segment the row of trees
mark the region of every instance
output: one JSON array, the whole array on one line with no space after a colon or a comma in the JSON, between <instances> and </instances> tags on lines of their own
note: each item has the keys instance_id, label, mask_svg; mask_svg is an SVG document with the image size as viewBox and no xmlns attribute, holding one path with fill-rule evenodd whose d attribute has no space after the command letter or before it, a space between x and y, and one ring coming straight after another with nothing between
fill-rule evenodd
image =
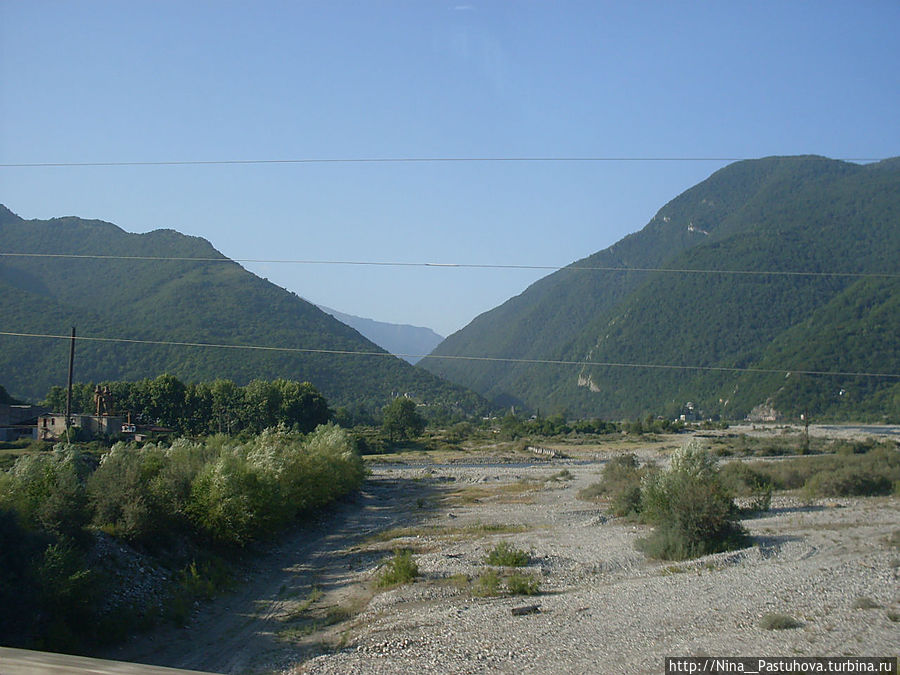
<instances>
[{"instance_id":1,"label":"row of trees","mask_svg":"<svg viewBox=\"0 0 900 675\"><path fill-rule=\"evenodd\" d=\"M281 425L306 433L329 421L332 413L325 398L310 383L283 379L269 381L255 380L242 387L227 379L186 384L171 375L164 374L152 379L145 379L134 382L115 382L103 383L113 394L115 410L122 414L130 412L134 422L160 425L187 434L235 433L244 430L257 434L264 429ZM94 413L94 383L80 383L73 386L73 412L89 414ZM49 392L44 404L57 411L65 410L66 390L56 385Z\"/></svg>"}]
</instances>

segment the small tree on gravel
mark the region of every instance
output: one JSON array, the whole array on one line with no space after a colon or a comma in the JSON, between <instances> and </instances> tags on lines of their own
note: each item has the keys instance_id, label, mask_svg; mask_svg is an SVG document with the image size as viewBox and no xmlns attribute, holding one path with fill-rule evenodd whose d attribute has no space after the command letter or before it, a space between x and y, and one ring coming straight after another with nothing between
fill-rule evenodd
<instances>
[{"instance_id":1,"label":"small tree on gravel","mask_svg":"<svg viewBox=\"0 0 900 675\"><path fill-rule=\"evenodd\" d=\"M675 453L667 470L646 475L641 486L641 519L654 526L654 532L648 537L638 542L638 548L653 558L680 560L743 547L747 542L747 533L738 521L739 511L719 477L715 458L699 445L691 443Z\"/></svg>"}]
</instances>

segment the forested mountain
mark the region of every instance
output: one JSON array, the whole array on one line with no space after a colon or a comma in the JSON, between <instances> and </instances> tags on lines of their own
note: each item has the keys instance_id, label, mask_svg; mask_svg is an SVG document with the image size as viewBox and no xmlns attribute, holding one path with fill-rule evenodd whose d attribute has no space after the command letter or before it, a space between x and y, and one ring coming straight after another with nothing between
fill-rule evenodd
<instances>
[{"instance_id":1,"label":"forested mountain","mask_svg":"<svg viewBox=\"0 0 900 675\"><path fill-rule=\"evenodd\" d=\"M0 237L3 252L206 259L202 261L0 256L0 312L4 332L67 335L75 325L79 336L178 343L207 343L221 345L254 345L288 349L272 350L92 341L78 341L74 376L77 381L135 380L168 373L188 382L226 378L242 384L254 379L282 378L312 382L333 405L372 410L387 404L393 394L406 393L426 403L471 410L484 405L479 397L391 356L352 329L301 298L258 277L223 256L208 241L166 229L135 235L107 222L70 217L47 220L24 220L0 205ZM67 340L4 336L0 336L0 379L11 395L35 400L43 397L52 385L65 384L68 353ZM324 353L315 350L376 353L368 356Z\"/></svg>"},{"instance_id":2,"label":"forested mountain","mask_svg":"<svg viewBox=\"0 0 900 675\"><path fill-rule=\"evenodd\" d=\"M517 403L546 412L567 411L573 415L611 417L679 413L687 401L697 404L706 414L740 418L764 403L789 416L805 412L839 418L900 419L900 381L896 378L786 374L797 371L900 374L900 277L900 159L863 166L809 155L735 162L666 204L642 230L533 284L525 292L479 317L441 344L420 366L471 388L500 403ZM471 356L585 362L577 365L467 361L440 356ZM608 267L679 270L666 272L587 270ZM653 368L591 364L642 364ZM814 275L758 273L800 271Z\"/></svg>"},{"instance_id":3,"label":"forested mountain","mask_svg":"<svg viewBox=\"0 0 900 675\"><path fill-rule=\"evenodd\" d=\"M379 346L411 363L417 363L422 356L432 351L444 338L429 328L402 324L396 324L378 321L372 319L346 314L324 306L318 305L322 310L348 325Z\"/></svg>"}]
</instances>

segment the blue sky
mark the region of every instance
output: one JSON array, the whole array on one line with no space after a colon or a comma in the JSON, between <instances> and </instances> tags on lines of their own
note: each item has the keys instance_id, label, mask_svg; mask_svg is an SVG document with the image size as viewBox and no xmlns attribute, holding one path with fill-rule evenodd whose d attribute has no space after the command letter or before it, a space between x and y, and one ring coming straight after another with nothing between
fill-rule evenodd
<instances>
[{"instance_id":1,"label":"blue sky","mask_svg":"<svg viewBox=\"0 0 900 675\"><path fill-rule=\"evenodd\" d=\"M3 0L0 4L0 164L59 162L148 162L323 158L450 157L749 157L812 153L841 158L881 158L900 154L900 4L895 1L611 2L365 0L360 2ZM0 200L25 219L72 215L107 220L136 233L166 227L206 238L232 258L564 265L604 248L644 225L664 203L727 163L723 161L634 162L281 164L99 167L0 167ZM253 263L247 268L313 301L345 312L387 321L428 326L446 335L525 288L546 272L526 271Z\"/></svg>"}]
</instances>

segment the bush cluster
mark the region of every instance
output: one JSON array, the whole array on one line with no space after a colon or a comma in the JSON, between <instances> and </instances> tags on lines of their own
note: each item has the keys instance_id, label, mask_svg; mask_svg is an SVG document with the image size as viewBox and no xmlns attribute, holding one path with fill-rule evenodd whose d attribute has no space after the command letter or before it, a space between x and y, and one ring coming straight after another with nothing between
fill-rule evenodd
<instances>
[{"instance_id":1,"label":"bush cluster","mask_svg":"<svg viewBox=\"0 0 900 675\"><path fill-rule=\"evenodd\" d=\"M629 516L654 526L653 534L638 542L638 547L649 556L662 559L679 560L735 548L746 544L746 535L738 520L739 512L733 501L733 492L720 474L714 456L692 442L675 453L667 470L661 471L653 466L641 466L633 454L621 455L608 462L604 468L601 481L579 492L581 499L608 498L610 511L616 516Z\"/></svg>"},{"instance_id":2,"label":"bush cluster","mask_svg":"<svg viewBox=\"0 0 900 675\"><path fill-rule=\"evenodd\" d=\"M609 508L612 514L618 516L630 516L640 512L641 486L642 478L651 468L640 468L637 458L632 452L615 457L604 466L600 481L581 490L577 494L578 498L586 500L594 500L602 498L609 498Z\"/></svg>"},{"instance_id":3,"label":"bush cluster","mask_svg":"<svg viewBox=\"0 0 900 675\"><path fill-rule=\"evenodd\" d=\"M186 564L171 549L232 551L274 534L304 514L310 514L337 497L358 488L364 477L364 467L348 433L334 425L323 425L307 436L284 428L270 429L245 441L218 434L202 442L180 439L168 446L117 443L98 461L74 445L59 444L52 452L21 456L9 471L0 475L0 642L58 648L75 648L80 640L92 640L98 613L100 581L84 561L98 529L179 566ZM204 586L200 579L211 575L196 567L187 566L178 585L190 595ZM11 607L34 606L25 621Z\"/></svg>"},{"instance_id":4,"label":"bush cluster","mask_svg":"<svg viewBox=\"0 0 900 675\"><path fill-rule=\"evenodd\" d=\"M751 476L756 483L767 485L776 490L789 490L800 489L810 497L874 496L891 494L900 482L900 456L894 444L882 443L857 443L839 446L837 454L801 457L775 462L758 462L747 468L741 468L739 463L730 463L723 468L723 472L731 480L740 480L740 476Z\"/></svg>"},{"instance_id":5,"label":"bush cluster","mask_svg":"<svg viewBox=\"0 0 900 675\"><path fill-rule=\"evenodd\" d=\"M738 519L739 513L731 495L719 476L715 458L692 442L674 453L667 471L648 473L642 480L640 510L642 520L654 526L653 534L638 543L640 549L651 557L672 560L680 560L738 548L746 544L747 536Z\"/></svg>"}]
</instances>

